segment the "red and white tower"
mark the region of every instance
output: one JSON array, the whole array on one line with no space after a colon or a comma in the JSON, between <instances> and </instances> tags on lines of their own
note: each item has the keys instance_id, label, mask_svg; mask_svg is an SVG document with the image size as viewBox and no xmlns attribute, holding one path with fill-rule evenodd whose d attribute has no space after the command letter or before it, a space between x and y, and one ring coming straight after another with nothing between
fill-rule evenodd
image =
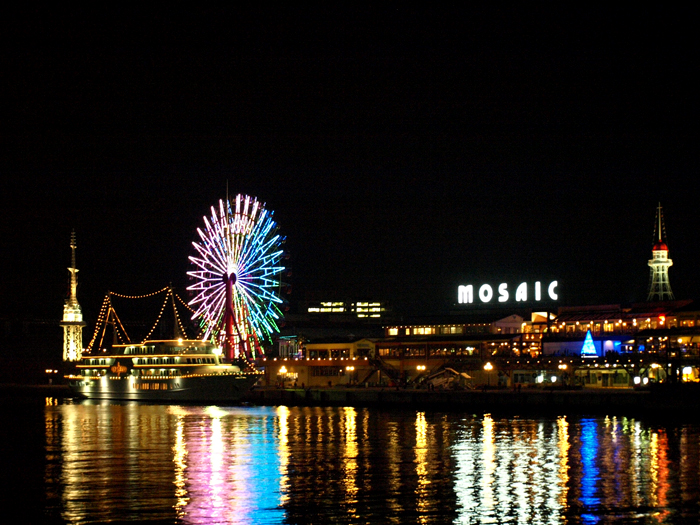
<instances>
[{"instance_id":1,"label":"red and white tower","mask_svg":"<svg viewBox=\"0 0 700 525\"><path fill-rule=\"evenodd\" d=\"M650 280L649 291L647 301L655 301L674 300L674 296L671 289L668 276L668 269L673 264L672 260L668 258L668 247L664 240L666 236L661 204L657 208L655 228L655 243L652 249L653 258L648 263L650 270Z\"/></svg>"},{"instance_id":2,"label":"red and white tower","mask_svg":"<svg viewBox=\"0 0 700 525\"><path fill-rule=\"evenodd\" d=\"M83 320L81 308L77 300L77 273L75 252L76 248L76 241L74 230L71 235L71 248L72 252L71 265L68 269L71 275L70 286L70 296L65 300L63 318L60 324L64 331L63 361L75 361L80 359L82 354L82 329L86 324Z\"/></svg>"}]
</instances>

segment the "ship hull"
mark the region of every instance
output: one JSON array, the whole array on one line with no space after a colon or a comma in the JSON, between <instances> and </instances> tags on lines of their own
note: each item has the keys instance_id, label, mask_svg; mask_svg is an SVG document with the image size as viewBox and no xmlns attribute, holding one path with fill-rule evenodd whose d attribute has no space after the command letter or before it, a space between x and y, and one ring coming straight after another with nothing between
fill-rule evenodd
<instances>
[{"instance_id":1,"label":"ship hull","mask_svg":"<svg viewBox=\"0 0 700 525\"><path fill-rule=\"evenodd\" d=\"M259 378L259 373L250 375L217 375L194 377L184 377L149 379L136 379L128 377L105 377L94 379L83 378L71 380L69 386L74 395L83 398L105 400L120 400L162 402L239 402L255 384Z\"/></svg>"}]
</instances>

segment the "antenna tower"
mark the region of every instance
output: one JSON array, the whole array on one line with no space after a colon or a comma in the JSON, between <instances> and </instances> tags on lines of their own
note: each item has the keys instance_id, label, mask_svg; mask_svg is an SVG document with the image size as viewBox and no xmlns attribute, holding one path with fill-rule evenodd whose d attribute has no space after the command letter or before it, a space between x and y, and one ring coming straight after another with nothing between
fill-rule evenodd
<instances>
[{"instance_id":1,"label":"antenna tower","mask_svg":"<svg viewBox=\"0 0 700 525\"><path fill-rule=\"evenodd\" d=\"M668 269L673 264L672 260L668 258L668 247L665 241L666 235L665 226L663 218L662 208L659 202L657 207L656 216L654 238L654 244L652 250L652 259L647 262L650 268L650 279L649 290L647 301L655 301L674 300L674 296L670 286L668 275Z\"/></svg>"},{"instance_id":2,"label":"antenna tower","mask_svg":"<svg viewBox=\"0 0 700 525\"><path fill-rule=\"evenodd\" d=\"M63 358L64 361L75 361L80 359L82 355L82 329L86 324L83 320L81 308L77 300L77 274L78 270L76 267L76 239L75 232L72 230L70 247L72 252L71 265L68 269L70 273L70 290L69 297L65 300L63 318L60 324L64 331Z\"/></svg>"}]
</instances>

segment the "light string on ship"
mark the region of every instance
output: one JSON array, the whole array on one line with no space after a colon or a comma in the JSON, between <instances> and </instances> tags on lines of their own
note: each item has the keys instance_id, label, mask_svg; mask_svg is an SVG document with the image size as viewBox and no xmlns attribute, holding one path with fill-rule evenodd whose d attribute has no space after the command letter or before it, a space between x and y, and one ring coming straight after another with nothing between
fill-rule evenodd
<instances>
[{"instance_id":1,"label":"light string on ship","mask_svg":"<svg viewBox=\"0 0 700 525\"><path fill-rule=\"evenodd\" d=\"M143 343L147 341L155 330L161 319L169 300L172 302L175 319L181 335L184 335L184 339L187 339L185 328L181 321L179 314L175 305L174 297L176 296L171 287L167 287L151 295L156 295L167 289L167 292L156 320L152 327L142 342Z\"/></svg>"},{"instance_id":2,"label":"light string on ship","mask_svg":"<svg viewBox=\"0 0 700 525\"><path fill-rule=\"evenodd\" d=\"M142 343L148 340L153 333L160 322L169 299L171 300L175 318L179 332L187 340L187 335L186 330L176 307L174 298L177 298L179 302L191 311L192 310L187 303L174 292L171 286L167 286L154 292L138 295L131 295L116 293L118 292L108 291L104 298L96 321L95 330L92 338L86 349L88 353L93 351L99 338L98 349L102 347L104 340L107 325L110 324L114 325L115 336L120 344L131 343L131 340L122 322L112 304L111 299L112 296L125 299L144 299L153 297L166 292L165 298L162 305L156 320Z\"/></svg>"},{"instance_id":3,"label":"light string on ship","mask_svg":"<svg viewBox=\"0 0 700 525\"><path fill-rule=\"evenodd\" d=\"M168 302L169 296L170 298L170 293L167 293L165 299L163 302L159 313L155 322L150 330L146 336L143 340L142 343L148 340L153 332L160 322L163 313Z\"/></svg>"},{"instance_id":4,"label":"light string on ship","mask_svg":"<svg viewBox=\"0 0 700 525\"><path fill-rule=\"evenodd\" d=\"M171 287L167 286L159 290L151 293L140 295L129 295L121 294L114 292L108 292L108 294L117 297L127 299L140 299L152 297L164 292L171 290Z\"/></svg>"},{"instance_id":5,"label":"light string on ship","mask_svg":"<svg viewBox=\"0 0 700 525\"><path fill-rule=\"evenodd\" d=\"M96 323L95 330L92 338L88 345L86 351L91 352L97 338L100 333L100 329L107 318L109 306L110 306L109 295L106 295L103 300L98 316Z\"/></svg>"},{"instance_id":6,"label":"light string on ship","mask_svg":"<svg viewBox=\"0 0 700 525\"><path fill-rule=\"evenodd\" d=\"M207 318L201 317L199 323L199 327L204 330L205 333L211 331L209 327L215 325L215 322ZM191 312L193 320L196 316L196 311L177 294L175 292L174 295L181 304L187 309ZM216 342L215 337L211 337L211 342ZM176 314L179 322L179 314L176 310Z\"/></svg>"},{"instance_id":7,"label":"light string on ship","mask_svg":"<svg viewBox=\"0 0 700 525\"><path fill-rule=\"evenodd\" d=\"M177 325L179 326L180 332L184 337L184 339L187 339L186 331L184 326L180 318L179 313L177 309L175 301L175 297L177 297L179 301L183 304L185 304L174 292L171 287L170 292L172 301L173 309Z\"/></svg>"},{"instance_id":8,"label":"light string on ship","mask_svg":"<svg viewBox=\"0 0 700 525\"><path fill-rule=\"evenodd\" d=\"M98 336L100 338L98 346L98 350L102 347L107 325L111 323L114 327L114 332L119 343L130 342L130 339L119 317L114 309L110 298L111 292L107 292L102 304L92 339L88 345L87 352L92 352L93 348Z\"/></svg>"}]
</instances>

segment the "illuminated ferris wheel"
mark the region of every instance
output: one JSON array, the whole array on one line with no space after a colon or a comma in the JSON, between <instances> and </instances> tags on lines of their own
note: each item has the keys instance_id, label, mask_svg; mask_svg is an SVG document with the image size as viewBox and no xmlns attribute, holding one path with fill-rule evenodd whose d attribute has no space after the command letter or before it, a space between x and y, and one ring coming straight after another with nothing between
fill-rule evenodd
<instances>
[{"instance_id":1,"label":"illuminated ferris wheel","mask_svg":"<svg viewBox=\"0 0 700 525\"><path fill-rule=\"evenodd\" d=\"M280 276L284 270L282 245L284 238L277 233L278 227L270 212L253 197L239 194L232 200L220 201L218 209L211 207L211 217L204 217L204 228L198 228L200 242L193 242L197 254L189 257L196 269L187 273L196 282L187 288L196 294L189 304L194 310L193 319L198 320L205 340L212 340L221 343L228 358L253 357L262 352L262 344L271 342L273 334L279 332L278 323L282 316L280 308L283 302L280 296L281 287Z\"/></svg>"}]
</instances>

